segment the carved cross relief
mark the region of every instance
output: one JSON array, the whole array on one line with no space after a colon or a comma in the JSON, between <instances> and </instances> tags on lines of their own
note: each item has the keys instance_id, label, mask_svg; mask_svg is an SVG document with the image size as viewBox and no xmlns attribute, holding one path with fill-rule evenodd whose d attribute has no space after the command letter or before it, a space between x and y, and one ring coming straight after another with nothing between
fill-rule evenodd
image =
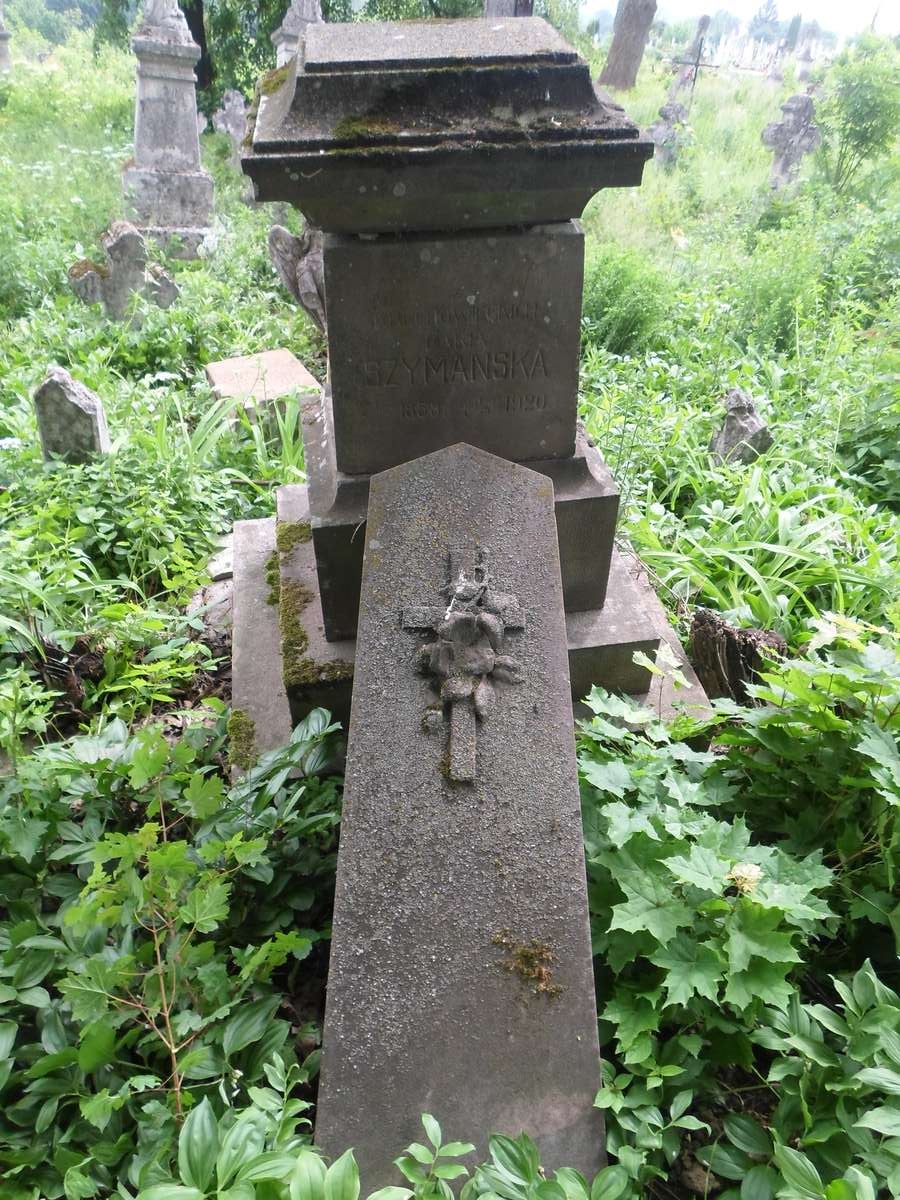
<instances>
[{"instance_id":1,"label":"carved cross relief","mask_svg":"<svg viewBox=\"0 0 900 1200\"><path fill-rule=\"evenodd\" d=\"M469 569L460 551L450 551L448 581L444 591L446 602L443 606L415 605L402 609L401 626L410 631L430 631L437 637L419 648L418 666L429 675L442 703L443 721L437 709L426 712L426 729L442 728L445 720L449 721L449 778L455 782L473 783L476 775L477 723L487 719L496 701L496 683L517 684L522 682L520 663L504 652L506 633L524 629L524 616L516 596L496 591L490 579L485 551L479 548Z\"/></svg>"}]
</instances>

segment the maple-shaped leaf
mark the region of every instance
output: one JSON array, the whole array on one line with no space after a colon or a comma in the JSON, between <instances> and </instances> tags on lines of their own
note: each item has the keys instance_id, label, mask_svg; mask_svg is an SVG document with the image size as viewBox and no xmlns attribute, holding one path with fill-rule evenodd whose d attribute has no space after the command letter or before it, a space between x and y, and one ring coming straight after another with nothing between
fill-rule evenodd
<instances>
[{"instance_id":1,"label":"maple-shaped leaf","mask_svg":"<svg viewBox=\"0 0 900 1200\"><path fill-rule=\"evenodd\" d=\"M642 832L654 840L659 840L659 835L646 815L621 801L615 801L604 806L601 811L608 823L608 839L613 846L622 847L634 834Z\"/></svg>"},{"instance_id":2,"label":"maple-shaped leaf","mask_svg":"<svg viewBox=\"0 0 900 1200\"><path fill-rule=\"evenodd\" d=\"M692 845L687 857L680 855L665 859L664 864L678 880L713 894L721 894L727 885L726 877L732 864L720 858L715 852L700 845Z\"/></svg>"},{"instance_id":3,"label":"maple-shaped leaf","mask_svg":"<svg viewBox=\"0 0 900 1200\"><path fill-rule=\"evenodd\" d=\"M656 876L649 875L641 879L631 878L628 883L619 882L626 896L626 901L613 907L610 929L622 929L628 932L649 931L661 945L666 945L674 936L679 927L689 925L694 921L695 913L683 903L673 898L672 889Z\"/></svg>"},{"instance_id":4,"label":"maple-shaped leaf","mask_svg":"<svg viewBox=\"0 0 900 1200\"><path fill-rule=\"evenodd\" d=\"M602 763L583 758L581 762L581 773L588 782L602 792L607 792L620 798L633 787L631 772L623 762L615 760Z\"/></svg>"},{"instance_id":5,"label":"maple-shaped leaf","mask_svg":"<svg viewBox=\"0 0 900 1200\"><path fill-rule=\"evenodd\" d=\"M718 986L723 974L723 965L712 946L707 943L697 943L684 933L678 933L669 944L649 956L652 963L668 972L663 982L667 993L665 1007L687 1003L695 993L716 1002L718 997Z\"/></svg>"},{"instance_id":6,"label":"maple-shaped leaf","mask_svg":"<svg viewBox=\"0 0 900 1200\"><path fill-rule=\"evenodd\" d=\"M768 909L747 899L741 899L736 906L729 924L729 931L726 945L731 973L745 971L752 958L759 958L771 963L791 963L800 961L800 954L792 943L792 933L777 929L784 919L778 909Z\"/></svg>"},{"instance_id":7,"label":"maple-shaped leaf","mask_svg":"<svg viewBox=\"0 0 900 1200\"><path fill-rule=\"evenodd\" d=\"M743 1011L755 1001L784 1010L791 998L796 992L796 988L786 978L788 967L783 963L771 962L755 957L747 971L732 972L729 976L724 998L726 1002Z\"/></svg>"}]
</instances>

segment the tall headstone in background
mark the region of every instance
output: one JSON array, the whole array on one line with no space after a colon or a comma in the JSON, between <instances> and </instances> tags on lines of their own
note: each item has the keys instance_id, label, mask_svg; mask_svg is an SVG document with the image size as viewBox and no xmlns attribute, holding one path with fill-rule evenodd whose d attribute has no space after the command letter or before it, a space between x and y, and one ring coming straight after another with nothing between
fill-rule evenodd
<instances>
[{"instance_id":1,"label":"tall headstone in background","mask_svg":"<svg viewBox=\"0 0 900 1200\"><path fill-rule=\"evenodd\" d=\"M36 389L33 399L44 458L49 461L57 457L70 464L79 464L90 460L95 454L108 452L110 445L104 409L99 397L71 376L63 367L51 366L42 384Z\"/></svg>"},{"instance_id":2,"label":"tall headstone in background","mask_svg":"<svg viewBox=\"0 0 900 1200\"><path fill-rule=\"evenodd\" d=\"M280 68L296 55L300 44L303 39L308 26L322 21L320 0L292 0L281 26L276 29L271 38L276 51L276 65Z\"/></svg>"},{"instance_id":3,"label":"tall headstone in background","mask_svg":"<svg viewBox=\"0 0 900 1200\"><path fill-rule=\"evenodd\" d=\"M241 148L246 129L246 101L241 92L235 89L225 90L220 109L213 114L212 125L215 130L229 137L231 144L231 160L233 165L239 169Z\"/></svg>"},{"instance_id":4,"label":"tall headstone in background","mask_svg":"<svg viewBox=\"0 0 900 1200\"><path fill-rule=\"evenodd\" d=\"M196 257L202 242L209 234L213 209L213 181L201 167L194 67L200 55L176 0L150 0L145 9L144 20L132 43L138 62L134 147L134 160L122 171L126 213L144 233L165 244L182 257Z\"/></svg>"},{"instance_id":5,"label":"tall headstone in background","mask_svg":"<svg viewBox=\"0 0 900 1200\"><path fill-rule=\"evenodd\" d=\"M552 489L543 475L468 446L456 445L374 476L371 486L318 1107L315 1142L331 1155L353 1145L365 1191L400 1180L391 1158L419 1133L420 1112L433 1112L449 1136L479 1138L479 1162L491 1131L528 1132L538 1143L545 1168L572 1166L591 1176L603 1163L603 1124L592 1102L598 1086L599 1050L566 648L566 636Z\"/></svg>"},{"instance_id":6,"label":"tall headstone in background","mask_svg":"<svg viewBox=\"0 0 900 1200\"><path fill-rule=\"evenodd\" d=\"M11 35L5 25L3 6L3 0L0 0L0 74L11 71L11 59L9 45L11 39Z\"/></svg>"}]
</instances>

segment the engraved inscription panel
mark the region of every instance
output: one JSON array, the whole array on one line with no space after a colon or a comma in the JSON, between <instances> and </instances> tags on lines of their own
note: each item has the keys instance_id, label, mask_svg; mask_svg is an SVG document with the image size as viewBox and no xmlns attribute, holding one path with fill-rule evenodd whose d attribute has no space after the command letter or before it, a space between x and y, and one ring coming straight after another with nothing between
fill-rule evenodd
<instances>
[{"instance_id":1,"label":"engraved inscription panel","mask_svg":"<svg viewBox=\"0 0 900 1200\"><path fill-rule=\"evenodd\" d=\"M338 468L349 473L375 472L461 441L519 461L567 456L574 447L584 237L576 222L518 232L370 241L332 235L325 240L325 272L331 378Z\"/></svg>"}]
</instances>

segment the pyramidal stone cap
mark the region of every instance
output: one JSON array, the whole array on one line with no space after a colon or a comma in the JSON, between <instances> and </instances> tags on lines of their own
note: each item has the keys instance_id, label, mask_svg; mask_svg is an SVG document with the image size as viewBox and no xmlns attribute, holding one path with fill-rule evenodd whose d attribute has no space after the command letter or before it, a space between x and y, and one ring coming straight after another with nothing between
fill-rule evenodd
<instances>
[{"instance_id":1,"label":"pyramidal stone cap","mask_svg":"<svg viewBox=\"0 0 900 1200\"><path fill-rule=\"evenodd\" d=\"M654 147L614 102L594 89L586 61L545 21L534 17L311 24L299 55L260 83L258 111L243 165L261 201L288 201L303 211L310 221L328 231L351 233L473 228L561 221L579 217L591 196L606 186L636 186Z\"/></svg>"}]
</instances>

